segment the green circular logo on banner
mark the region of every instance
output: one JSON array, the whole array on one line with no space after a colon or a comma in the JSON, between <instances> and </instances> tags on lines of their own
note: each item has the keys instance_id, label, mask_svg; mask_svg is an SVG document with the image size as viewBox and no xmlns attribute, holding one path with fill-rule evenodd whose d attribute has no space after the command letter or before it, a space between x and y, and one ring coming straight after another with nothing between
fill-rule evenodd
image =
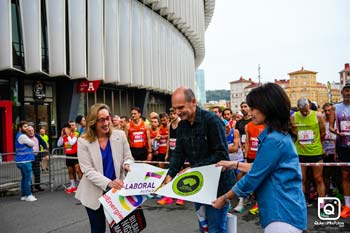
<instances>
[{"instance_id":1,"label":"green circular logo on banner","mask_svg":"<svg viewBox=\"0 0 350 233\"><path fill-rule=\"evenodd\" d=\"M195 172L186 173L176 178L172 186L174 193L175 193L180 196L188 196L193 195L199 192L201 189L203 185L203 177L201 173L197 171L193 171Z\"/></svg>"}]
</instances>

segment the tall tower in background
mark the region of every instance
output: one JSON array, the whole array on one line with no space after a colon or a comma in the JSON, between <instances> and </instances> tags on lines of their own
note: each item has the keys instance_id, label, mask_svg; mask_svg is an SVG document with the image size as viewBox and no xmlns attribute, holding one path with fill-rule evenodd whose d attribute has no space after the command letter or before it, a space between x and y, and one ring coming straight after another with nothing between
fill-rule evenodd
<instances>
[{"instance_id":1,"label":"tall tower in background","mask_svg":"<svg viewBox=\"0 0 350 233\"><path fill-rule=\"evenodd\" d=\"M206 98L205 81L204 70L202 69L197 69L196 73L195 84L195 89L194 91L196 96L197 102L200 106L202 106L207 102Z\"/></svg>"}]
</instances>

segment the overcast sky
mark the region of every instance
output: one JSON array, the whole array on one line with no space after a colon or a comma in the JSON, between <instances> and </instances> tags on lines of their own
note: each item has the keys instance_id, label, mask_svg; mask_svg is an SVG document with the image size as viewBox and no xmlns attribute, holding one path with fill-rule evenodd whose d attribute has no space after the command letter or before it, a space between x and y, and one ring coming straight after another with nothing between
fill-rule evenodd
<instances>
[{"instance_id":1,"label":"overcast sky","mask_svg":"<svg viewBox=\"0 0 350 233\"><path fill-rule=\"evenodd\" d=\"M261 82L267 82L276 79L288 79L287 73L300 70L302 66L307 70L316 71L318 81L324 83L328 81L339 81L339 72L344 68L344 64L350 62L350 0L216 0L213 18L205 34L206 53L205 58L199 68L205 70L206 90L223 89L229 89L229 82L238 79L241 75L245 78L251 77L254 81L258 81L258 65L261 65Z\"/></svg>"}]
</instances>

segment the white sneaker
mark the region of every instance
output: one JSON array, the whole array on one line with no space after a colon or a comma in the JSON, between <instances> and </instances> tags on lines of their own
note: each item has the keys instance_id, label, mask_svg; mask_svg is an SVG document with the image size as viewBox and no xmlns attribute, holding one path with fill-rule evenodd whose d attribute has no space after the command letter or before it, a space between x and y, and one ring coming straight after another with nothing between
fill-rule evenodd
<instances>
[{"instance_id":1,"label":"white sneaker","mask_svg":"<svg viewBox=\"0 0 350 233\"><path fill-rule=\"evenodd\" d=\"M32 195L31 195L27 196L28 197L24 200L26 201L31 202L38 200Z\"/></svg>"},{"instance_id":2,"label":"white sneaker","mask_svg":"<svg viewBox=\"0 0 350 233\"><path fill-rule=\"evenodd\" d=\"M240 213L244 212L244 207L243 202L239 202L238 204L234 209L234 211Z\"/></svg>"},{"instance_id":3,"label":"white sneaker","mask_svg":"<svg viewBox=\"0 0 350 233\"><path fill-rule=\"evenodd\" d=\"M27 197L28 196L22 196L20 200L23 201L25 201Z\"/></svg>"}]
</instances>

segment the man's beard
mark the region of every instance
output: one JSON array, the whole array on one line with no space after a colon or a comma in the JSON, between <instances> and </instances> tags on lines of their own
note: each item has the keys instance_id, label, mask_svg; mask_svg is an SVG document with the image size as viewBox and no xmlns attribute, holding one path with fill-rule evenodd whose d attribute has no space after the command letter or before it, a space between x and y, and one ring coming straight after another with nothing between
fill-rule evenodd
<instances>
[{"instance_id":1,"label":"man's beard","mask_svg":"<svg viewBox=\"0 0 350 233\"><path fill-rule=\"evenodd\" d=\"M346 101L348 101L349 103L350 99L350 96L343 96L343 100Z\"/></svg>"}]
</instances>

